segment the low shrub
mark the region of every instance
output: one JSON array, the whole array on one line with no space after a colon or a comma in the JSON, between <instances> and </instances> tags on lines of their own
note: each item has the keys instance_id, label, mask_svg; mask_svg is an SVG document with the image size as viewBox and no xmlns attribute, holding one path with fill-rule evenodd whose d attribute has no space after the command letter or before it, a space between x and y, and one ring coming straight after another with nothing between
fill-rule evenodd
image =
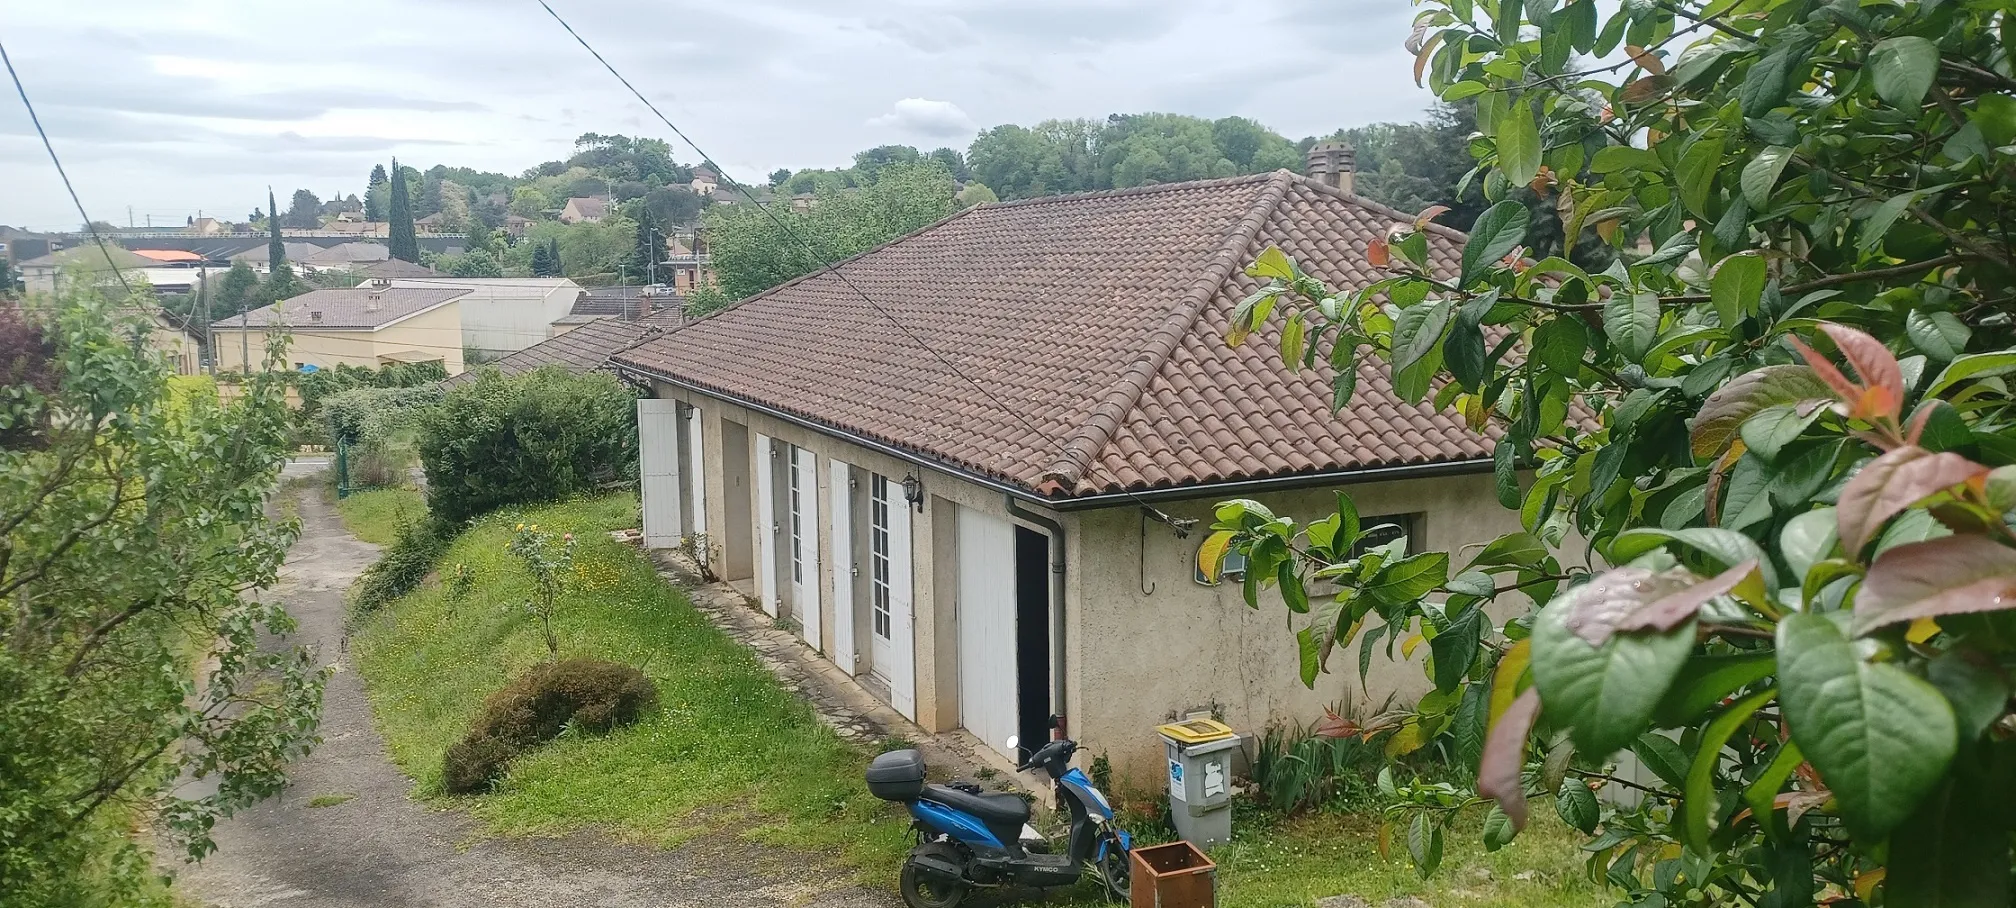
<instances>
[{"instance_id":1,"label":"low shrub","mask_svg":"<svg viewBox=\"0 0 2016 908\"><path fill-rule=\"evenodd\" d=\"M1375 779L1384 762L1383 741L1369 741L1359 734L1326 735L1313 728L1292 729L1275 726L1268 729L1258 743L1252 766L1255 785L1268 806L1287 815L1326 805L1348 807L1362 806L1376 801Z\"/></svg>"},{"instance_id":2,"label":"low shrub","mask_svg":"<svg viewBox=\"0 0 2016 908\"><path fill-rule=\"evenodd\" d=\"M380 558L363 573L357 582L354 607L360 614L371 612L417 588L452 541L446 528L439 521L428 518L408 518L402 514L399 519L396 539L384 551Z\"/></svg>"},{"instance_id":3,"label":"low shrub","mask_svg":"<svg viewBox=\"0 0 2016 908\"><path fill-rule=\"evenodd\" d=\"M453 526L505 505L551 501L593 490L603 484L634 476L637 453L635 392L605 373L577 375L554 366L508 377L491 370L449 391L439 406L428 408L420 420L418 450L428 478L430 511Z\"/></svg>"},{"instance_id":4,"label":"low shrub","mask_svg":"<svg viewBox=\"0 0 2016 908\"><path fill-rule=\"evenodd\" d=\"M406 484L409 468L416 462L415 437L422 414L442 399L440 388L429 385L416 387L364 388L335 393L324 400L321 411L329 439L340 439L349 445L347 461L348 484L352 489L398 487Z\"/></svg>"},{"instance_id":5,"label":"low shrub","mask_svg":"<svg viewBox=\"0 0 2016 908\"><path fill-rule=\"evenodd\" d=\"M444 757L443 788L452 795L484 791L500 777L511 759L569 730L585 734L602 734L636 722L657 705L658 693L652 681L636 668L603 660L576 658L540 665L489 697L464 740L449 748Z\"/></svg>"}]
</instances>

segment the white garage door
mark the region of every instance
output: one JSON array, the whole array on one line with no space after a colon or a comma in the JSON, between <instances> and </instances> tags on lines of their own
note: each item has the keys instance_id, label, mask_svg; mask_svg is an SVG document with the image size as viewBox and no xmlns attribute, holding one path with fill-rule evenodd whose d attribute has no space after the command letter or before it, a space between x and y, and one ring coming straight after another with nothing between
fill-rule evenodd
<instances>
[{"instance_id":1,"label":"white garage door","mask_svg":"<svg viewBox=\"0 0 2016 908\"><path fill-rule=\"evenodd\" d=\"M959 697L962 725L990 746L1008 756L1015 756L1004 746L1008 737L1017 734L1016 581L1014 566L1014 527L1007 520L961 507L958 531L959 595L957 610L959 649Z\"/></svg>"}]
</instances>

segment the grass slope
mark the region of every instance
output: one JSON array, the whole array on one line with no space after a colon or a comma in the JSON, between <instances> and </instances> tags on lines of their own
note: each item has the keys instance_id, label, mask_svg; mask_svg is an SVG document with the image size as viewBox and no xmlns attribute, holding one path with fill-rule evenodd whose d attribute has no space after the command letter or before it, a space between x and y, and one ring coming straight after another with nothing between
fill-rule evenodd
<instances>
[{"instance_id":1,"label":"grass slope","mask_svg":"<svg viewBox=\"0 0 2016 908\"><path fill-rule=\"evenodd\" d=\"M564 738L516 762L500 791L460 802L500 834L545 834L595 823L630 838L669 846L713 824L732 822L762 839L829 852L891 880L906 847L905 817L867 793L859 775L868 757L831 734L744 649L714 628L634 551L610 539L605 531L636 525L635 498L616 496L483 518L457 540L440 564L444 575L465 564L476 580L472 591L460 598L431 583L370 618L353 641L353 651L393 757L427 795L439 797L442 753L465 731L485 696L547 656L536 625L522 606L531 593L530 577L505 548L510 531L520 522L578 535L577 577L559 605L556 627L564 656L594 656L638 666L659 685L663 707L645 722L601 739ZM375 505L345 511L382 513Z\"/></svg>"},{"instance_id":2,"label":"grass slope","mask_svg":"<svg viewBox=\"0 0 2016 908\"><path fill-rule=\"evenodd\" d=\"M390 545L396 538L398 528L402 520L410 521L424 519L427 513L424 494L412 489L374 489L355 492L336 502L336 506L347 527L361 540L380 545Z\"/></svg>"},{"instance_id":3,"label":"grass slope","mask_svg":"<svg viewBox=\"0 0 2016 908\"><path fill-rule=\"evenodd\" d=\"M869 755L838 740L741 647L714 628L633 550L609 539L605 531L637 524L634 498L615 496L487 517L458 539L439 565L444 576L466 564L476 584L460 599L433 582L367 619L352 648L392 755L426 795L464 806L499 834L548 834L594 824L631 839L670 846L710 828L739 828L756 839L836 855L872 885L891 886L908 845L907 816L868 795L859 775ZM1391 859L1379 856L1376 818L1327 812L1284 822L1242 808L1234 842L1217 850L1222 904L1228 908L1306 907L1322 896L1354 894L1378 903L1393 896L1416 895L1437 906L1534 906L1538 908L1597 908L1617 901L1584 878L1571 834L1547 817L1506 850L1486 855L1474 828L1451 835L1443 870L1432 880L1420 881L1397 843ZM441 754L464 732L484 697L547 656L537 629L522 604L531 593L529 577L504 547L519 521L578 536L577 578L561 604L557 627L564 655L596 656L639 666L661 686L663 708L655 717L603 739L564 738L520 760L498 792L459 800L440 795ZM400 508L417 518L424 508L414 492L383 491L354 494L340 508L353 532L389 537ZM1047 904L1099 905L1096 888L1083 884Z\"/></svg>"}]
</instances>

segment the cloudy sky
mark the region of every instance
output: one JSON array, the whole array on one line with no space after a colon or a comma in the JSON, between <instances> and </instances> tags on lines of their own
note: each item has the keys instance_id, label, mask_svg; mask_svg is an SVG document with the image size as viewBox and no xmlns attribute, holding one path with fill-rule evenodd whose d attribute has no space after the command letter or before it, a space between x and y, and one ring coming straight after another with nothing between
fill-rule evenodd
<instances>
[{"instance_id":1,"label":"cloudy sky","mask_svg":"<svg viewBox=\"0 0 2016 908\"><path fill-rule=\"evenodd\" d=\"M964 147L978 129L999 124L1144 111L1253 117L1292 138L1380 120L1415 119L1433 98L1411 84L1410 59L1401 48L1414 7L1403 0L597 0L550 0L610 61L734 175L753 178L779 167L843 166L856 150L884 143ZM75 0L42 4L7 1L0 36L93 218L118 223L179 223L199 210L242 220L273 185L284 203L292 189L361 194L370 167L394 155L421 169L440 163L513 173L567 154L575 136L591 131L672 137L531 0L356 0L316 4L259 0ZM0 224L73 230L78 221L21 106L9 93L0 102ZM674 142L680 161L696 158Z\"/></svg>"}]
</instances>

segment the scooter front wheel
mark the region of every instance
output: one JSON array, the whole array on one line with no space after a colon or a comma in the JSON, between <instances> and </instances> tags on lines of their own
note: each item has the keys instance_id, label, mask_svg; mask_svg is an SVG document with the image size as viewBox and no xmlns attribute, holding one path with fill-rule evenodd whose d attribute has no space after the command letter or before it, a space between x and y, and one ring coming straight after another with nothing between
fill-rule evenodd
<instances>
[{"instance_id":1,"label":"scooter front wheel","mask_svg":"<svg viewBox=\"0 0 2016 908\"><path fill-rule=\"evenodd\" d=\"M1096 865L1102 883L1110 899L1120 903L1128 903L1131 898L1131 863L1129 855L1117 838L1108 839Z\"/></svg>"},{"instance_id":2,"label":"scooter front wheel","mask_svg":"<svg viewBox=\"0 0 2016 908\"><path fill-rule=\"evenodd\" d=\"M972 890L970 885L963 882L946 880L942 875L921 867L914 858L906 861L900 874L899 889L907 908L954 908L962 903ZM955 850L942 845L925 845L919 851L930 850L948 862L958 862L961 858Z\"/></svg>"}]
</instances>

